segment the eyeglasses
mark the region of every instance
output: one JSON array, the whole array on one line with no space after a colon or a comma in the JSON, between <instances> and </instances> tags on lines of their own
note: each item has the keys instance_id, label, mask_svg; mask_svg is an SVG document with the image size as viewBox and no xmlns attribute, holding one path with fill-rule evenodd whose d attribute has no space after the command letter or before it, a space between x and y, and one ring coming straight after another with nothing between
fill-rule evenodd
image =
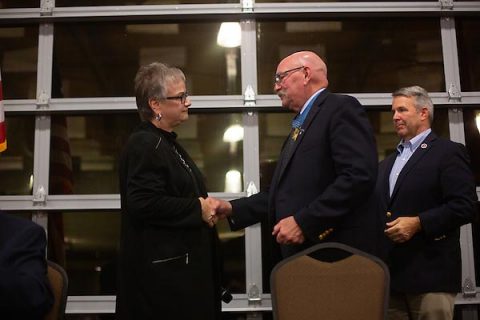
<instances>
[{"instance_id":1,"label":"eyeglasses","mask_svg":"<svg viewBox=\"0 0 480 320\"><path fill-rule=\"evenodd\" d=\"M284 72L276 73L274 78L275 84L280 84L284 78L288 76L289 74L305 68L304 66L300 66L300 67L293 68L285 71Z\"/></svg>"},{"instance_id":2,"label":"eyeglasses","mask_svg":"<svg viewBox=\"0 0 480 320\"><path fill-rule=\"evenodd\" d=\"M189 96L187 92L186 92L182 93L182 94L178 96L173 96L167 97L164 99L171 100L180 100L181 104L185 104L187 97Z\"/></svg>"}]
</instances>

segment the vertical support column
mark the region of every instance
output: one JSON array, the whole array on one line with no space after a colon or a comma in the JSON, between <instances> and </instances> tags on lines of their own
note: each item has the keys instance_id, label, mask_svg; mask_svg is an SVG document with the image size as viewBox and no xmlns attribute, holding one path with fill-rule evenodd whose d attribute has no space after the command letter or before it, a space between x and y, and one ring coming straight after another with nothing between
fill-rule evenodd
<instances>
[{"instance_id":1,"label":"vertical support column","mask_svg":"<svg viewBox=\"0 0 480 320\"><path fill-rule=\"evenodd\" d=\"M455 21L453 17L443 17L441 20L441 31L445 78L445 83L449 101L456 102L461 102L461 90L457 43L456 36ZM458 297L459 299L475 296L476 290L473 246L472 229L471 224L461 226L460 244L461 246L462 268L462 295ZM449 108L449 122L450 136L451 140L460 143L465 144L465 135L462 110L457 108ZM462 308L462 314L464 319L476 318L478 312L472 308Z\"/></svg>"},{"instance_id":2,"label":"vertical support column","mask_svg":"<svg viewBox=\"0 0 480 320\"><path fill-rule=\"evenodd\" d=\"M462 226L460 239L462 254L462 282L463 294L466 298L470 295L475 294L476 287L475 280L474 254L473 249L472 229L471 224ZM454 108L449 110L449 123L451 140L465 144L465 137L463 119L463 113L460 109Z\"/></svg>"},{"instance_id":3,"label":"vertical support column","mask_svg":"<svg viewBox=\"0 0 480 320\"><path fill-rule=\"evenodd\" d=\"M458 56L455 26L455 21L453 17L444 17L440 19L441 28L441 32L443 56L444 63L445 83L446 89L450 100L457 101L461 101L461 91Z\"/></svg>"},{"instance_id":4,"label":"vertical support column","mask_svg":"<svg viewBox=\"0 0 480 320\"><path fill-rule=\"evenodd\" d=\"M40 209L46 203L49 185L49 168L50 146L50 136L51 120L49 115L37 114L35 121L35 134L33 178L33 204ZM51 93L53 50L53 24L40 24L39 29L37 73L37 87L36 102L38 110L44 110L48 109ZM34 213L32 219L47 230L48 218L45 213L39 211ZM47 4L51 7L51 2L41 2Z\"/></svg>"},{"instance_id":5,"label":"vertical support column","mask_svg":"<svg viewBox=\"0 0 480 320\"><path fill-rule=\"evenodd\" d=\"M257 224L245 229L246 266L246 287L248 300L249 304L261 303L263 290L262 277L261 224ZM241 58L242 72L242 89L244 93L245 107L254 106L256 102L257 84L256 45L256 23L252 20L241 20L242 34ZM258 112L245 112L243 116L244 130L244 185L247 195L256 194L259 190L260 185L259 170ZM255 319L262 319L260 314L260 318L256 314Z\"/></svg>"},{"instance_id":6,"label":"vertical support column","mask_svg":"<svg viewBox=\"0 0 480 320\"><path fill-rule=\"evenodd\" d=\"M45 203L48 192L50 144L50 127L51 125L50 116L40 114L36 116L35 137L34 168L33 198L34 204L40 204ZM41 24L39 32L39 44L37 83L37 110L47 110L49 104L51 93L52 71L53 49L53 24Z\"/></svg>"},{"instance_id":7,"label":"vertical support column","mask_svg":"<svg viewBox=\"0 0 480 320\"><path fill-rule=\"evenodd\" d=\"M262 280L262 264L261 231L261 225L257 224L250 227L245 230L246 261L246 268L247 292L248 300L253 303L257 302L261 302L261 295L263 291ZM246 191L248 196L258 192L260 184L259 180L259 147L258 136L259 132L258 127L258 114L253 112L246 112L243 117L245 129L244 142L244 165L245 185Z\"/></svg>"}]
</instances>

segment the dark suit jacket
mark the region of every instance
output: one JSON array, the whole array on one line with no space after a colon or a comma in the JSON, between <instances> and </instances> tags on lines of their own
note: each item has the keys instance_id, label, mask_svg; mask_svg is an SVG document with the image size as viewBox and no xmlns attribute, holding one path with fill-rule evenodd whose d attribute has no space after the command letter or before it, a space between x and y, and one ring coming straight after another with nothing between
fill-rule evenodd
<instances>
[{"instance_id":1,"label":"dark suit jacket","mask_svg":"<svg viewBox=\"0 0 480 320\"><path fill-rule=\"evenodd\" d=\"M46 235L42 227L31 221L0 212L0 319L41 319L50 309L53 303L53 297L47 277L47 266L45 253L46 243Z\"/></svg>"},{"instance_id":2,"label":"dark suit jacket","mask_svg":"<svg viewBox=\"0 0 480 320\"><path fill-rule=\"evenodd\" d=\"M269 233L279 220L293 215L305 235L307 241L302 245L281 245L282 257L289 256L320 241L333 241L343 243L371 253L375 253L380 222L379 217L365 209L367 200L374 188L378 162L374 136L364 109L356 99L350 96L333 94L325 90L315 99L290 155L285 160L286 164L282 170L278 164L275 170L270 189L249 197L232 201L233 215L230 220L232 230L242 228L260 221L264 215L268 214L269 224L267 228Z\"/></svg>"},{"instance_id":3,"label":"dark suit jacket","mask_svg":"<svg viewBox=\"0 0 480 320\"><path fill-rule=\"evenodd\" d=\"M384 236L391 276L391 287L394 291L412 293L435 292L459 292L461 283L461 255L459 242L460 226L470 222L474 214L476 197L474 180L464 146L438 137L432 131L414 153L401 171L393 191L392 197L389 196L389 176L397 155L393 153L380 163L377 187L381 215L386 222L404 216L419 216L423 229L404 244L395 244ZM391 216L387 218L387 212L391 212Z\"/></svg>"},{"instance_id":4,"label":"dark suit jacket","mask_svg":"<svg viewBox=\"0 0 480 320\"><path fill-rule=\"evenodd\" d=\"M198 197L207 195L200 172L183 148L175 141L176 135L154 127L150 122L143 122L129 138L121 158L120 167L120 183L122 219L119 260L119 277L116 308L117 319L200 319L204 320L219 319L221 310L220 293L220 269L217 254L218 237L215 229L209 228L202 220L201 207ZM174 150L174 145L193 172L191 176Z\"/></svg>"}]
</instances>

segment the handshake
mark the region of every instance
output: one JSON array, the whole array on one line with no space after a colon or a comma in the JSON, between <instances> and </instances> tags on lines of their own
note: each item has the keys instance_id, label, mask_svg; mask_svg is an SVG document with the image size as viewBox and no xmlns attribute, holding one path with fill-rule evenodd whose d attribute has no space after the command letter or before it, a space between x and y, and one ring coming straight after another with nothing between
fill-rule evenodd
<instances>
[{"instance_id":1,"label":"handshake","mask_svg":"<svg viewBox=\"0 0 480 320\"><path fill-rule=\"evenodd\" d=\"M204 198L200 197L199 199L201 204L202 214L202 218L211 228L215 225L219 219L223 219L231 215L232 211L232 207L230 202L223 200L211 197Z\"/></svg>"},{"instance_id":2,"label":"handshake","mask_svg":"<svg viewBox=\"0 0 480 320\"><path fill-rule=\"evenodd\" d=\"M303 243L306 240L302 230L295 220L293 215L284 218L277 222L272 231L272 236L274 236L278 244L295 245ZM232 206L230 202L212 197L204 198L199 198L201 204L203 221L209 225L209 227L214 227L218 220L226 218L232 214Z\"/></svg>"}]
</instances>

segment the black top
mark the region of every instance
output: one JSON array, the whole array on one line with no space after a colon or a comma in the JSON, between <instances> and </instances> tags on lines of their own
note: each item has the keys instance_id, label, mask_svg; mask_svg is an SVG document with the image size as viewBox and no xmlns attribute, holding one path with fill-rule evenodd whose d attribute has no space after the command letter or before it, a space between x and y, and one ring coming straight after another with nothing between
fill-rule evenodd
<instances>
[{"instance_id":1,"label":"black top","mask_svg":"<svg viewBox=\"0 0 480 320\"><path fill-rule=\"evenodd\" d=\"M201 173L185 150L176 142L176 134L159 129L149 122L143 122L128 139L120 161L120 183L122 218L122 224L119 263L119 282L116 311L118 319L166 319L219 319L221 308L219 295L220 281L220 268L217 256L218 246L218 237L215 229L211 229L202 219L200 202L197 197L207 195Z\"/></svg>"}]
</instances>

